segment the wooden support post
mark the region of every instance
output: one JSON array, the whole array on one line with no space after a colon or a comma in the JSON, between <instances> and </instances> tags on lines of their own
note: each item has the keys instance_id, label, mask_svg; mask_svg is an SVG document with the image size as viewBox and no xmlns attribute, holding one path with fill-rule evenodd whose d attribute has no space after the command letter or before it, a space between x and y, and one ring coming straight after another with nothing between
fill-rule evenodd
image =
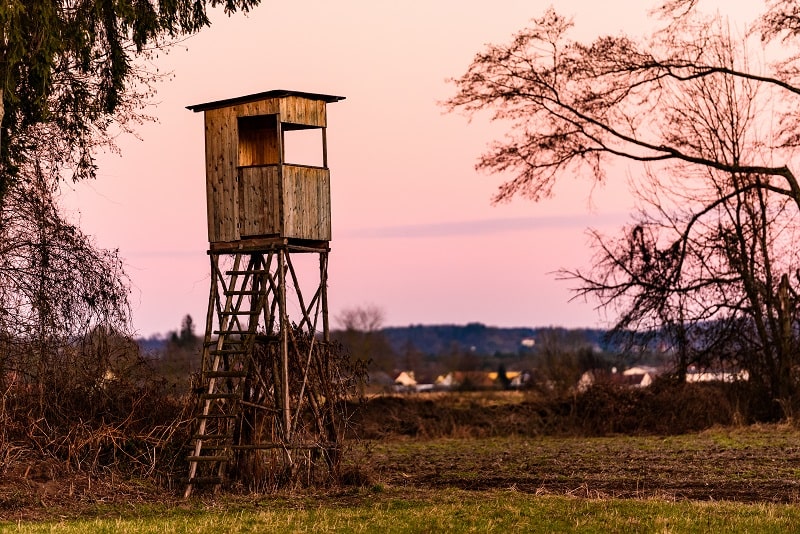
<instances>
[{"instance_id":1,"label":"wooden support post","mask_svg":"<svg viewBox=\"0 0 800 534\"><path fill-rule=\"evenodd\" d=\"M212 284L204 345L203 391L199 393L198 430L190 457L190 482L185 495L191 494L193 484L219 486L231 468L258 485L269 466L274 477L297 476L307 469L309 474L316 459L300 451L317 448L331 469L335 467L338 439L326 399L334 398L327 353L330 337L328 317L327 282L328 250L282 246L259 251L251 250L233 253L233 268L221 264L227 253L211 254ZM305 296L294 266L301 256L318 262L319 284L310 300ZM296 332L291 322L287 298L296 298L301 310Z\"/></svg>"},{"instance_id":2,"label":"wooden support post","mask_svg":"<svg viewBox=\"0 0 800 534\"><path fill-rule=\"evenodd\" d=\"M281 385L283 425L283 436L287 444L290 440L291 414L289 388L289 326L286 296L286 252L282 250L279 253L279 273L280 301L279 305L281 340Z\"/></svg>"},{"instance_id":3,"label":"wooden support post","mask_svg":"<svg viewBox=\"0 0 800 534\"><path fill-rule=\"evenodd\" d=\"M319 254L320 274L320 284L323 327L323 339L326 343L330 341L330 337L328 313L327 284L328 251L326 251Z\"/></svg>"},{"instance_id":4,"label":"wooden support post","mask_svg":"<svg viewBox=\"0 0 800 534\"><path fill-rule=\"evenodd\" d=\"M323 155L322 167L328 169L327 146L327 137L326 132L327 128L323 127L321 132L322 140L322 157Z\"/></svg>"}]
</instances>

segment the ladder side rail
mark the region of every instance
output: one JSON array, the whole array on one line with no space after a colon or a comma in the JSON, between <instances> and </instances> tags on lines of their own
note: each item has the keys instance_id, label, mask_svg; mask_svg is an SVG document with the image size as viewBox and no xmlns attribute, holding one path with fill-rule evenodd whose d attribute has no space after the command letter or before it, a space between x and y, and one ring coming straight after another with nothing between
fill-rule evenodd
<instances>
[{"instance_id":1,"label":"ladder side rail","mask_svg":"<svg viewBox=\"0 0 800 534\"><path fill-rule=\"evenodd\" d=\"M211 310L214 301L219 302L217 284L219 279L225 289L224 279L218 265L219 255L212 255L212 270L214 274L212 281L212 287L207 318L212 320L207 321L206 336L208 343L204 343L204 359L207 352L213 327L213 314ZM200 418L197 436L202 436L196 438L193 457L197 458L201 455L207 420L213 399L206 397L203 401L202 418ZM221 351L226 341L227 336L220 334L217 338L216 349L210 371L217 371L221 358ZM196 459L190 462L189 480L183 497L188 498L191 494L193 487L193 480L197 472L198 462ZM206 389L207 394L211 395L215 393L216 385L216 377L211 376ZM220 331L225 331L229 316L219 313L219 324ZM226 295L224 311L230 311L233 301L233 295ZM234 262L234 269L237 269L241 259L241 254L236 254ZM237 275L232 275L231 285L235 287ZM216 308L219 312L219 303Z\"/></svg>"},{"instance_id":2,"label":"ladder side rail","mask_svg":"<svg viewBox=\"0 0 800 534\"><path fill-rule=\"evenodd\" d=\"M212 276L212 280L206 317L206 330L204 334L203 349L203 353L201 361L201 379L206 367L209 356L209 348L211 341L211 332L213 329L213 320L215 308L215 304L219 299L218 285L214 276ZM195 477L197 470L198 462L190 460L188 478L189 482L185 491L184 498L188 498L192 492L193 486L192 481ZM202 440L196 438L193 450L192 457L199 457L202 449ZM210 255L211 269L212 275L218 270L218 255ZM206 423L206 418L200 419L197 433L201 435L204 434ZM203 412L206 416L207 407L204 406Z\"/></svg>"},{"instance_id":3,"label":"ladder side rail","mask_svg":"<svg viewBox=\"0 0 800 534\"><path fill-rule=\"evenodd\" d=\"M218 323L220 333L217 338L216 348L212 367L211 371L218 371L221 361L227 357L222 351L228 342L228 334L224 333L232 326L230 319L236 317L228 314L233 308L238 309L242 301L243 296L230 294L230 288L236 289L239 275L235 273L231 275L230 283L225 287L225 278L220 270L218 270L220 280L226 293L224 308L219 312ZM214 394L216 390L217 377L211 376L208 383L207 393L210 395ZM218 462L217 473L217 480L222 480L226 462ZM207 416L210 410L211 404L214 399L209 398L205 400L203 416ZM233 271L237 271L241 262L242 254L236 253L234 261ZM214 492L218 490L220 483L214 484ZM242 283L246 284L246 276ZM202 444L202 438L198 439Z\"/></svg>"}]
</instances>

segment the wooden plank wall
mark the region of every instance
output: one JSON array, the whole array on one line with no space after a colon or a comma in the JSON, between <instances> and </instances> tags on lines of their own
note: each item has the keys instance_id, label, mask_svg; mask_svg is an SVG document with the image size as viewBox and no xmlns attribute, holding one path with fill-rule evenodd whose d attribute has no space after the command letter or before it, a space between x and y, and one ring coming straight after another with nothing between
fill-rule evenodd
<instances>
[{"instance_id":1,"label":"wooden plank wall","mask_svg":"<svg viewBox=\"0 0 800 534\"><path fill-rule=\"evenodd\" d=\"M318 127L326 127L326 105L324 101L311 100L295 96L291 96L280 99L280 112L282 122L300 124Z\"/></svg>"},{"instance_id":2,"label":"wooden plank wall","mask_svg":"<svg viewBox=\"0 0 800 534\"><path fill-rule=\"evenodd\" d=\"M235 120L232 125L230 110L226 108L205 111L207 201L209 242L238 240L237 224L238 220L238 195L236 189L236 168L238 164L237 131Z\"/></svg>"},{"instance_id":3,"label":"wooden plank wall","mask_svg":"<svg viewBox=\"0 0 800 534\"><path fill-rule=\"evenodd\" d=\"M274 165L272 166L245 167L239 168L239 225L241 237L247 237L273 235L281 234L282 210L281 201L280 166Z\"/></svg>"},{"instance_id":4,"label":"wooden plank wall","mask_svg":"<svg viewBox=\"0 0 800 534\"><path fill-rule=\"evenodd\" d=\"M268 217L256 215L254 205L257 201L253 191L240 193L238 185L239 178L238 167L274 160L275 151L280 147L279 140L267 141L263 149L252 147L252 142L269 135L267 127L261 128L256 127L243 135L246 147L240 148L239 118L278 114L281 121L318 127L326 127L326 102L291 96L277 99L269 99L205 111L208 232L210 242L226 242L239 240L241 219L239 202L244 201L249 203L242 212L245 219L251 215L256 216L252 231L264 224L264 229L269 227ZM284 203L283 209L285 237L330 240L330 191L329 172L312 173L314 188L304 187L297 173L288 172L295 191L287 196L286 186L280 196ZM261 199L268 203L270 195L262 192ZM265 180L261 178L252 178L251 186L258 180ZM293 209L293 215L287 215Z\"/></svg>"},{"instance_id":5,"label":"wooden plank wall","mask_svg":"<svg viewBox=\"0 0 800 534\"><path fill-rule=\"evenodd\" d=\"M331 237L330 204L330 173L328 169L301 166L285 165L283 169L283 209L284 225L283 236L292 238L329 241Z\"/></svg>"}]
</instances>

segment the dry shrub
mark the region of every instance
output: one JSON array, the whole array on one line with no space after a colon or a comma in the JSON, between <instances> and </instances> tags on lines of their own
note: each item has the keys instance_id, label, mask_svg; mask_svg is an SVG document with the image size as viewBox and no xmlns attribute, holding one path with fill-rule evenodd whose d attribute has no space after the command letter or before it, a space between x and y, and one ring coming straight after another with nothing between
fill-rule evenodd
<instances>
[{"instance_id":1,"label":"dry shrub","mask_svg":"<svg viewBox=\"0 0 800 534\"><path fill-rule=\"evenodd\" d=\"M170 390L164 380L159 378L131 339L99 328L79 342L59 349L58 360L69 364L31 378L17 372L4 374L0 403L0 447L5 453L0 456L0 468L6 472L22 462L44 463L55 461L63 468L86 473L97 473L112 470L128 476L150 477L163 482L171 478L188 431L184 423L185 400Z\"/></svg>"},{"instance_id":2,"label":"dry shrub","mask_svg":"<svg viewBox=\"0 0 800 534\"><path fill-rule=\"evenodd\" d=\"M729 425L734 419L734 412L728 394L726 385L714 383L696 384L683 384L661 379L648 388L636 389L610 384L596 384L576 397L574 410L575 430L588 435L600 435L616 433L634 434L639 433L674 434L696 431L716 425Z\"/></svg>"},{"instance_id":3,"label":"dry shrub","mask_svg":"<svg viewBox=\"0 0 800 534\"><path fill-rule=\"evenodd\" d=\"M597 384L578 394L557 398L531 395L505 403L482 403L474 399L464 403L462 393L454 392L429 398L423 395L401 396L378 396L367 401L354 419L354 435L367 439L382 439L400 436L419 438L559 435L652 434L673 434L697 431L716 425L753 422L747 403L746 390L739 384L706 383L702 384L681 384L661 379L649 388L638 389L609 384Z\"/></svg>"},{"instance_id":4,"label":"dry shrub","mask_svg":"<svg viewBox=\"0 0 800 534\"><path fill-rule=\"evenodd\" d=\"M9 186L0 205L0 361L0 472L12 472L24 463L22 473L29 473L32 464L60 466L53 474L75 469L85 473L122 468L127 475L166 475L177 455L173 447L182 428L178 422L183 409L181 400L172 395L154 373L131 338L122 334L129 326L128 281L118 251L103 250L62 215L58 200L58 189L65 162L34 158L19 169L20 179Z\"/></svg>"},{"instance_id":5,"label":"dry shrub","mask_svg":"<svg viewBox=\"0 0 800 534\"><path fill-rule=\"evenodd\" d=\"M351 436L366 439L383 439L395 436L404 436L429 439L445 437L477 438L512 435L538 435L564 431L561 427L570 410L569 404L529 400L525 397L505 403L484 403L475 397L466 402L462 402L465 393L452 392L431 397L421 396L379 396L366 401L353 419Z\"/></svg>"}]
</instances>

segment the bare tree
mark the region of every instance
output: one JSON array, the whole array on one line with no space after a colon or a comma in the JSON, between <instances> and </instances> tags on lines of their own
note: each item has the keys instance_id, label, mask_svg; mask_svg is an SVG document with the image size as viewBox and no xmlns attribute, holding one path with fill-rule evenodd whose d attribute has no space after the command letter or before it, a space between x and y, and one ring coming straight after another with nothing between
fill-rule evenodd
<instances>
[{"instance_id":1,"label":"bare tree","mask_svg":"<svg viewBox=\"0 0 800 534\"><path fill-rule=\"evenodd\" d=\"M361 306L343 309L336 320L341 329L333 334L345 347L349 352L352 359L370 363L370 368L385 371L390 373L395 370L396 356L381 330L385 315L384 310L373 304L369 304Z\"/></svg>"},{"instance_id":2,"label":"bare tree","mask_svg":"<svg viewBox=\"0 0 800 534\"><path fill-rule=\"evenodd\" d=\"M63 218L55 200L55 178L47 173L39 162L32 162L27 170L31 173L31 179L18 183L8 191L0 210L0 338L0 377L13 376L41 392L43 406L47 395L51 397L54 385L74 371L65 349L100 325L123 332L128 331L128 284L118 252L99 249L72 224Z\"/></svg>"},{"instance_id":3,"label":"bare tree","mask_svg":"<svg viewBox=\"0 0 800 534\"><path fill-rule=\"evenodd\" d=\"M458 91L446 104L471 114L490 109L494 119L511 121L511 133L480 159L478 169L512 174L512 179L501 186L495 200L502 201L519 194L536 200L550 195L555 181L570 173L602 182L617 160L641 165L642 176L636 182L641 212L616 241L595 233L598 255L592 272L566 272L581 281L580 294L598 296L602 305L617 307L619 330L667 331L677 346L679 374L683 375L690 361L722 356L748 368L765 383L772 398L786 399L796 395L793 373L797 321L795 289L799 283L796 249L792 246L800 208L800 186L791 168L796 154L800 98L792 58L776 66L755 63L763 44L752 35L734 37L722 17L702 18L693 0L677 1L661 6L668 16L663 30L644 43L622 36L600 38L588 45L567 39L572 22L550 10L505 46L490 46L476 57L466 74L455 81Z\"/></svg>"},{"instance_id":4,"label":"bare tree","mask_svg":"<svg viewBox=\"0 0 800 534\"><path fill-rule=\"evenodd\" d=\"M378 331L383 325L385 314L383 309L373 304L368 304L363 306L347 308L343 309L337 318L340 328L344 330L353 330L368 333Z\"/></svg>"}]
</instances>

